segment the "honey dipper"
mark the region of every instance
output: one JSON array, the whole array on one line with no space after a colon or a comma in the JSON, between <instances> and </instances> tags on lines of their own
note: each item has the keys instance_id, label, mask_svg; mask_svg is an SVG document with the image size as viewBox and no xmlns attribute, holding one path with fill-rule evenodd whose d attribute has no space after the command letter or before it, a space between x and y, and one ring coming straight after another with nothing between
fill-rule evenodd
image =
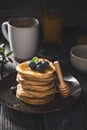
<instances>
[{"instance_id":1,"label":"honey dipper","mask_svg":"<svg viewBox=\"0 0 87 130\"><path fill-rule=\"evenodd\" d=\"M68 85L64 82L61 70L60 66L59 61L55 61L54 64L58 77L60 83L59 87L59 91L62 97L68 97L70 94L70 90Z\"/></svg>"}]
</instances>

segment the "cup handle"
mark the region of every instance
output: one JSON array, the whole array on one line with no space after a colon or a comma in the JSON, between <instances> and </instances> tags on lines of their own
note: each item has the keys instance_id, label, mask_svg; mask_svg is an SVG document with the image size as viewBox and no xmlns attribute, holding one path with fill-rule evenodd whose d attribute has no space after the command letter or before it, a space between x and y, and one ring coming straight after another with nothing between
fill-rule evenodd
<instances>
[{"instance_id":1,"label":"cup handle","mask_svg":"<svg viewBox=\"0 0 87 130\"><path fill-rule=\"evenodd\" d=\"M8 27L8 22L3 22L5 23L2 23L1 27L3 36L5 37L7 41L9 41L8 36L7 25Z\"/></svg>"}]
</instances>

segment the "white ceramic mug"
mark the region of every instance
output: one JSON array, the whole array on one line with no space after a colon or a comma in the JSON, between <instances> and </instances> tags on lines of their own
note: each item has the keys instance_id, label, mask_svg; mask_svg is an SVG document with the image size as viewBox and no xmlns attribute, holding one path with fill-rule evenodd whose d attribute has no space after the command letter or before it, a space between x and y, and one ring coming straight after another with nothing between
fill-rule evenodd
<instances>
[{"instance_id":1,"label":"white ceramic mug","mask_svg":"<svg viewBox=\"0 0 87 130\"><path fill-rule=\"evenodd\" d=\"M19 62L20 62L30 59L35 55L36 55L37 51L37 47L39 36L39 23L38 19L29 17L21 17L17 18L13 18L3 23L2 22L1 30L2 28L2 32L4 36L8 41L10 44L10 48L13 52L15 59Z\"/></svg>"}]
</instances>

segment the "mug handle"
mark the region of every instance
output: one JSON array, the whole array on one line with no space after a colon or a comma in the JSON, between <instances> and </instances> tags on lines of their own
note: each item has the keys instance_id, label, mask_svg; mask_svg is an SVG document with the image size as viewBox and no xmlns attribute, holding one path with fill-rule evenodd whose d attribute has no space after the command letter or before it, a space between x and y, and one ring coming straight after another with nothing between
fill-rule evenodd
<instances>
[{"instance_id":1,"label":"mug handle","mask_svg":"<svg viewBox=\"0 0 87 130\"><path fill-rule=\"evenodd\" d=\"M3 36L5 37L7 41L9 41L8 36L7 25L8 27L8 22L3 22L5 23L2 23L1 27Z\"/></svg>"}]
</instances>

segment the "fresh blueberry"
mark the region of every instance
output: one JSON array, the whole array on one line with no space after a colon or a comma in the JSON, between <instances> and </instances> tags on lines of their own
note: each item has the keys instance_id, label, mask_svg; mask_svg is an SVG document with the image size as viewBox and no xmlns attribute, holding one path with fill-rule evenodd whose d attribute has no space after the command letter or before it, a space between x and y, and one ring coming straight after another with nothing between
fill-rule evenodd
<instances>
[{"instance_id":1,"label":"fresh blueberry","mask_svg":"<svg viewBox=\"0 0 87 130\"><path fill-rule=\"evenodd\" d=\"M36 63L32 61L29 63L29 67L32 69L35 69L36 67Z\"/></svg>"},{"instance_id":2,"label":"fresh blueberry","mask_svg":"<svg viewBox=\"0 0 87 130\"><path fill-rule=\"evenodd\" d=\"M15 86L13 86L9 89L13 92L12 93L16 95L16 91L17 87Z\"/></svg>"},{"instance_id":3,"label":"fresh blueberry","mask_svg":"<svg viewBox=\"0 0 87 130\"><path fill-rule=\"evenodd\" d=\"M41 61L37 63L36 66L38 65L43 66L42 62Z\"/></svg>"},{"instance_id":4,"label":"fresh blueberry","mask_svg":"<svg viewBox=\"0 0 87 130\"><path fill-rule=\"evenodd\" d=\"M47 61L43 61L45 62L42 62L44 67L47 68L49 67L49 62Z\"/></svg>"},{"instance_id":5,"label":"fresh blueberry","mask_svg":"<svg viewBox=\"0 0 87 130\"><path fill-rule=\"evenodd\" d=\"M40 72L43 72L44 71L44 67L43 66L38 64L36 67L36 70Z\"/></svg>"}]
</instances>

